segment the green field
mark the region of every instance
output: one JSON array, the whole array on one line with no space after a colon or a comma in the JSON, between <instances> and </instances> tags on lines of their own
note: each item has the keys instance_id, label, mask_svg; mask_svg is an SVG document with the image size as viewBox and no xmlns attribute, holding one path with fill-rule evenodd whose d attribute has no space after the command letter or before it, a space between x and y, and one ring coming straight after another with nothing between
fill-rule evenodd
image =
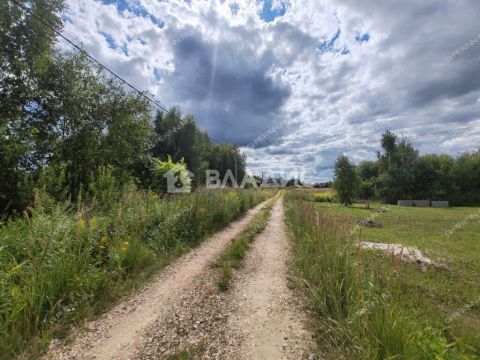
<instances>
[{"instance_id":1,"label":"green field","mask_svg":"<svg viewBox=\"0 0 480 360\"><path fill-rule=\"evenodd\" d=\"M406 325L404 331L406 351L394 350L386 344L392 336L392 331L380 331L382 335L375 334L374 346L369 339L367 346L368 358L383 358L387 354L396 358L422 358L475 359L480 357L480 207L463 207L442 209L392 206L379 204L370 204L370 210L363 204L356 204L351 207L344 207L336 203L320 202L314 194L291 194L290 205L301 211L304 206L305 217L312 216L319 223L318 217L329 219L323 227L329 234L319 235L313 233L323 230L314 227L310 234L305 220L290 218L290 225L306 228L305 234L294 229L297 263L307 279L315 277L315 271L320 278L322 272L335 272L336 262L320 264L320 260L330 249L306 252L304 248L310 241L344 241L346 232L353 229L352 243L345 242L346 252L354 259L350 265L342 265L338 281L352 282L350 291L362 294L357 298L349 298L352 308L361 308L362 298L367 292L369 278L375 278L375 288L389 297L384 307L392 310L392 320L403 318ZM425 271L418 265L403 262L391 256L369 250L359 251L355 244L361 241L366 241L391 244L395 243L418 248L437 264ZM362 219L371 219L377 227L355 229L356 224ZM320 332L337 331L342 326L332 329L328 322L321 320ZM319 305L322 318L334 315L324 311L326 295ZM362 278L349 277L346 268L362 274ZM336 248L332 255L342 256L344 248ZM388 207L388 212L374 212L377 207ZM375 332L376 324L370 322L368 332ZM407 335L411 324L410 332L417 332L414 340ZM387 349L385 353L375 351L383 346ZM422 340L429 344L425 346L418 345ZM396 337L401 339L400 332L397 328ZM349 262L347 256L342 261ZM314 212L308 210L309 205Z\"/></svg>"}]
</instances>

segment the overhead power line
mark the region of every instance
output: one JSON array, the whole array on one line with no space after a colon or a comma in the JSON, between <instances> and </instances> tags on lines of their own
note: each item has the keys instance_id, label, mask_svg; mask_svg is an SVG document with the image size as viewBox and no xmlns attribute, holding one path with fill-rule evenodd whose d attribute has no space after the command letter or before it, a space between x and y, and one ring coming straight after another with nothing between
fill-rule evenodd
<instances>
[{"instance_id":1,"label":"overhead power line","mask_svg":"<svg viewBox=\"0 0 480 360\"><path fill-rule=\"evenodd\" d=\"M133 85L128 81L119 75L107 66L102 63L74 42L64 35L33 12L32 10L20 3L16 0L9 0L18 6L28 13L40 23L44 26L48 28L61 38L71 45L83 54L92 61L112 75L130 88L165 112L168 112L167 108L165 107L156 100L146 94Z\"/></svg>"},{"instance_id":2,"label":"overhead power line","mask_svg":"<svg viewBox=\"0 0 480 360\"><path fill-rule=\"evenodd\" d=\"M105 70L117 79L163 111L169 113L168 109L155 99L144 92L140 90L127 80L101 62L73 41L49 24L36 14L29 8L20 3L16 0L9 0L22 9L27 12L41 24L49 29L76 49L96 64ZM435 132L416 135L411 136L410 138L416 138L431 135L441 134L474 128L479 125L475 125L473 126L465 127ZM356 144L346 145L347 147L360 146L379 142L376 139L375 141L365 142ZM216 143L223 143L209 136L212 141Z\"/></svg>"},{"instance_id":3,"label":"overhead power line","mask_svg":"<svg viewBox=\"0 0 480 360\"><path fill-rule=\"evenodd\" d=\"M133 90L163 111L167 113L170 111L155 99L139 89L127 80L118 74L106 65L101 62L77 44L45 21L33 12L32 10L20 3L16 0L9 0L18 6L22 9L27 12L40 23L44 26L48 28L57 35L83 54L89 59L112 75ZM209 135L209 137L212 141L216 143L221 144L222 142L216 140Z\"/></svg>"}]
</instances>

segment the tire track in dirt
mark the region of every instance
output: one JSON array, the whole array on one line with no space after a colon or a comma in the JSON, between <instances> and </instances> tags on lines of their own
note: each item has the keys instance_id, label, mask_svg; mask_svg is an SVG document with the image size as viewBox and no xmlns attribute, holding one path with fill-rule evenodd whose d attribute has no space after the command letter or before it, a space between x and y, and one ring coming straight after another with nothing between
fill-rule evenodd
<instances>
[{"instance_id":1,"label":"tire track in dirt","mask_svg":"<svg viewBox=\"0 0 480 360\"><path fill-rule=\"evenodd\" d=\"M287 286L288 267L287 263L290 257L288 237L285 232L283 202L281 197L273 207L271 218L264 232L256 238L251 249L246 257L245 266L242 270L233 280L234 286L231 300L234 307L228 322L228 326L233 337L240 333L242 337L238 344L237 355L234 359L290 359L294 360L303 359L314 359L314 347L311 334L306 330L307 319L303 307L302 302Z\"/></svg>"},{"instance_id":2,"label":"tire track in dirt","mask_svg":"<svg viewBox=\"0 0 480 360\"><path fill-rule=\"evenodd\" d=\"M120 304L98 319L89 323L87 327L88 331L77 330L72 345L65 345L60 342L52 342L49 352L45 355L44 359L131 359L134 355L137 344L141 343L143 334L149 326L167 316L178 301L194 284L197 277L204 272L210 262L218 256L228 243L232 239L243 231L258 212L262 209L266 201L252 209L244 216L213 236L166 268L146 287L139 294Z\"/></svg>"}]
</instances>

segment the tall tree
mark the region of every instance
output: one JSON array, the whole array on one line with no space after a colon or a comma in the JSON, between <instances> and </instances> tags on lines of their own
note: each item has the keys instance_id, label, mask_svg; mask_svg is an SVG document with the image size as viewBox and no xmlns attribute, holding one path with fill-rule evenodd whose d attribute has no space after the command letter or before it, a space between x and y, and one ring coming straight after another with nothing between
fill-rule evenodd
<instances>
[{"instance_id":1,"label":"tall tree","mask_svg":"<svg viewBox=\"0 0 480 360\"><path fill-rule=\"evenodd\" d=\"M381 171L377 184L379 189L380 194L387 203L394 203L399 199L405 199L411 197L415 184L415 167L418 156L418 151L414 149L412 145L403 138L399 143L395 134L388 131L382 135L381 144L384 153L378 153L377 155Z\"/></svg>"},{"instance_id":2,"label":"tall tree","mask_svg":"<svg viewBox=\"0 0 480 360\"><path fill-rule=\"evenodd\" d=\"M36 115L42 112L44 105L48 102L49 94L38 80L45 67L51 60L52 51L55 35L51 30L44 27L28 13L10 1L0 1L0 169L0 212L8 206L12 209L23 207L30 197L31 193L25 189L24 183L30 172L43 164L49 152L52 141L51 130L54 125L47 119L39 120ZM59 14L64 8L64 2L60 0L38 0L34 1L21 1L35 13L58 30L63 26Z\"/></svg>"},{"instance_id":3,"label":"tall tree","mask_svg":"<svg viewBox=\"0 0 480 360\"><path fill-rule=\"evenodd\" d=\"M415 167L415 182L413 194L414 197L419 198L446 200L453 200L457 191L454 180L453 172L455 160L451 157L447 155L438 155L432 154L430 155L424 155L417 160Z\"/></svg>"},{"instance_id":4,"label":"tall tree","mask_svg":"<svg viewBox=\"0 0 480 360\"><path fill-rule=\"evenodd\" d=\"M231 172L237 183L241 183L246 173L246 159L245 155L241 153L237 146L229 144L215 144L209 156L210 169L218 170L222 179L227 175L227 172Z\"/></svg>"},{"instance_id":5,"label":"tall tree","mask_svg":"<svg viewBox=\"0 0 480 360\"><path fill-rule=\"evenodd\" d=\"M469 153L462 153L457 159L453 171L455 178L456 185L458 188L457 202L464 204L480 204L480 150Z\"/></svg>"},{"instance_id":6,"label":"tall tree","mask_svg":"<svg viewBox=\"0 0 480 360\"><path fill-rule=\"evenodd\" d=\"M334 182L334 188L336 191L340 201L343 205L347 206L352 204L355 195L357 194L359 182L358 176L354 165L346 155L340 155L337 159L335 163L334 172L335 177Z\"/></svg>"}]
</instances>

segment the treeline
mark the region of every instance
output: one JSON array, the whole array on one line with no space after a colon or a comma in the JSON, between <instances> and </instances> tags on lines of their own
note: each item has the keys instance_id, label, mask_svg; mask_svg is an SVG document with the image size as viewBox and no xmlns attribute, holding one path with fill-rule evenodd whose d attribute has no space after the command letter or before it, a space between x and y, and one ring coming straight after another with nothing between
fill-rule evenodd
<instances>
[{"instance_id":1,"label":"treeline","mask_svg":"<svg viewBox=\"0 0 480 360\"><path fill-rule=\"evenodd\" d=\"M387 131L382 135L381 142L382 151L377 153L377 161L364 161L355 166L355 172L351 170L354 166L345 156L340 156L337 160L335 168L337 191L344 193L342 202L348 204L355 195L363 199L378 198L388 203L395 203L400 199L448 200L455 205L468 205L480 203L480 150L461 154L456 157L432 154L420 156L418 151L405 139L399 139L394 133Z\"/></svg>"},{"instance_id":2,"label":"treeline","mask_svg":"<svg viewBox=\"0 0 480 360\"><path fill-rule=\"evenodd\" d=\"M199 131L192 115L182 116L176 108L167 113L156 112L143 96L128 92L120 81L112 78L79 52L64 53L55 47L55 34L41 24L28 13L9 1L1 1L0 6L0 123L0 212L12 212L24 209L33 202L35 189L42 188L55 199L76 201L96 198L113 187L119 189L126 186L151 189L158 192L164 191L165 182L162 171L169 168L165 163L170 155L173 163L181 162L196 175L191 184L195 187L203 183L206 168L219 170L221 174L237 165L237 175L241 179L245 173L245 158L233 144L213 144L207 133ZM63 0L38 0L24 2L32 11L57 30L62 29L61 13L65 6Z\"/></svg>"}]
</instances>

